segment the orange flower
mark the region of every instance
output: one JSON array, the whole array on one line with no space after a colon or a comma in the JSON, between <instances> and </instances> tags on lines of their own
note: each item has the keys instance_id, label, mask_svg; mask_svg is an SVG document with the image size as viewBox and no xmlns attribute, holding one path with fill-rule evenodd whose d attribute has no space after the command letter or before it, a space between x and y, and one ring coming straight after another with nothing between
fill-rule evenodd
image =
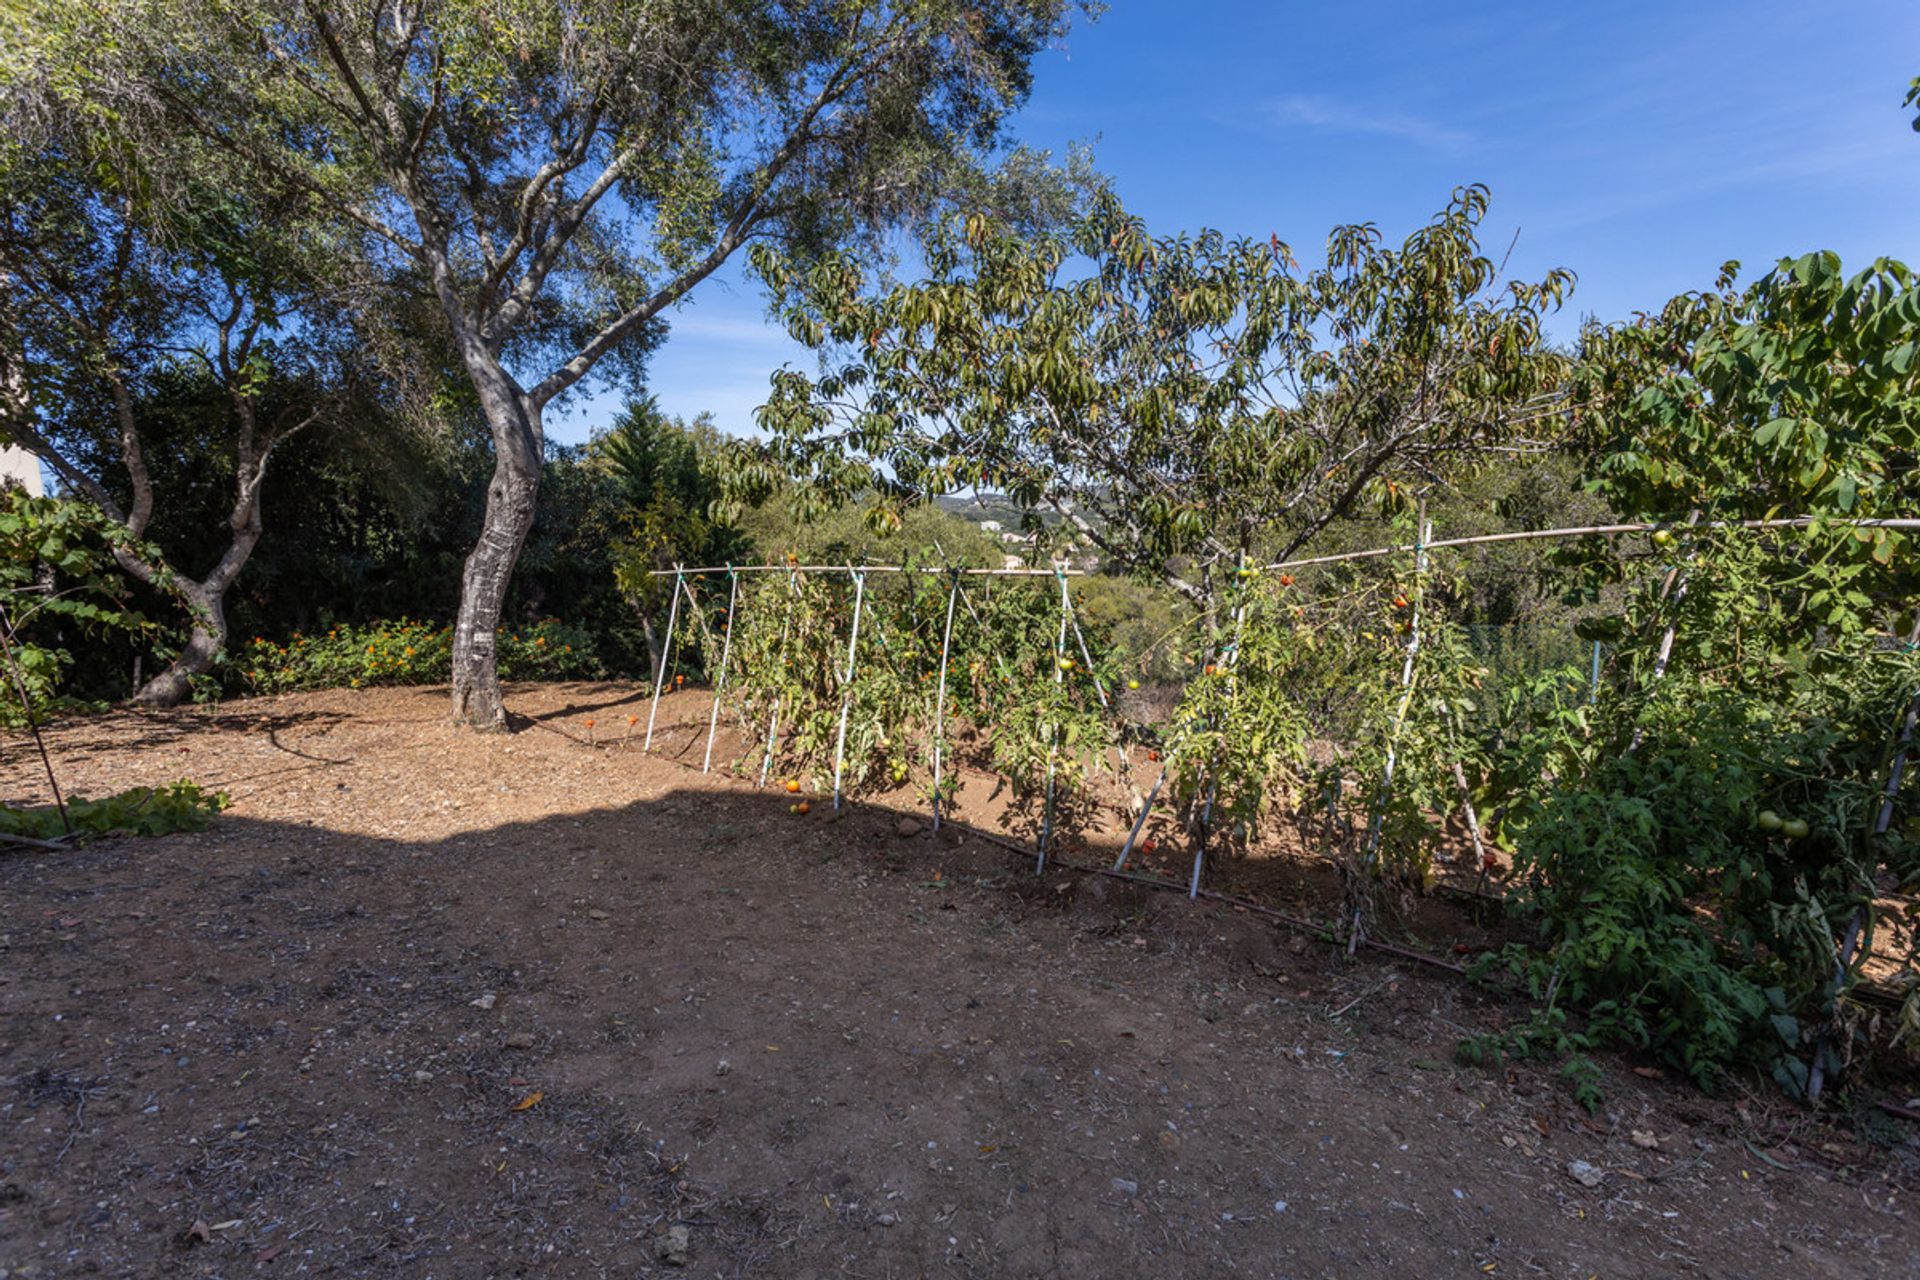
<instances>
[{"instance_id":1,"label":"orange flower","mask_svg":"<svg viewBox=\"0 0 1920 1280\"><path fill-rule=\"evenodd\" d=\"M534 642L536 646L545 646L547 642L545 637L537 637Z\"/></svg>"}]
</instances>

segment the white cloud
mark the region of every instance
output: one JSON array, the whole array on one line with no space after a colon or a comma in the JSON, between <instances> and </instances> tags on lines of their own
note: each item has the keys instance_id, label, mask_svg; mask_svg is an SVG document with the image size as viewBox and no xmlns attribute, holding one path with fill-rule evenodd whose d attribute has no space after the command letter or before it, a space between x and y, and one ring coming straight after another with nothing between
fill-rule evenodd
<instances>
[{"instance_id":1,"label":"white cloud","mask_svg":"<svg viewBox=\"0 0 1920 1280\"><path fill-rule=\"evenodd\" d=\"M1445 127L1425 118L1396 112L1382 112L1349 106L1324 97L1311 95L1291 95L1276 102L1271 109L1274 122L1281 127L1305 127L1328 133L1373 135L1400 139L1431 150L1453 152L1465 151L1475 145L1476 139L1466 131Z\"/></svg>"}]
</instances>

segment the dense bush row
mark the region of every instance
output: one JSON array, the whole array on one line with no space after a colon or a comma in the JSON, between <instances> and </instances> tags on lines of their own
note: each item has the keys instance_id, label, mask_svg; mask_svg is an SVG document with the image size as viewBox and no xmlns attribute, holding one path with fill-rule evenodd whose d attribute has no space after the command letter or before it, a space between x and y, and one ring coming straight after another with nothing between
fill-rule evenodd
<instances>
[{"instance_id":1,"label":"dense bush row","mask_svg":"<svg viewBox=\"0 0 1920 1280\"><path fill-rule=\"evenodd\" d=\"M451 658L451 628L404 618L358 626L343 624L313 636L297 632L281 644L256 636L246 646L239 662L249 689L262 694L325 688L444 684ZM550 618L529 626L503 631L498 638L499 670L502 678L512 680L595 679L607 674L590 633Z\"/></svg>"}]
</instances>

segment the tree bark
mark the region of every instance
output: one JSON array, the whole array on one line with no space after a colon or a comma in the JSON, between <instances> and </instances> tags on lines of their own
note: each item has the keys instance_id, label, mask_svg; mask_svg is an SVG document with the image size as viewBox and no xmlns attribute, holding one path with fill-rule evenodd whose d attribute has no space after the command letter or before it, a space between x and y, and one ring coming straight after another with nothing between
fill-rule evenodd
<instances>
[{"instance_id":1,"label":"tree bark","mask_svg":"<svg viewBox=\"0 0 1920 1280\"><path fill-rule=\"evenodd\" d=\"M132 701L139 705L161 707L175 706L191 694L192 678L209 674L222 655L229 634L224 611L224 595L249 560L262 535L261 490L267 462L266 454L253 455L250 435L245 438L243 469L235 504L229 519L230 541L219 562L205 578L197 582L175 576L170 586L190 610L188 643L165 670L157 674L136 692ZM159 575L152 572L152 566L139 565L129 551L116 552L123 568L139 577L138 568L146 568L148 581L159 586Z\"/></svg>"},{"instance_id":2,"label":"tree bark","mask_svg":"<svg viewBox=\"0 0 1920 1280\"><path fill-rule=\"evenodd\" d=\"M191 694L193 677L209 674L224 648L227 636L222 594L211 594L198 584L178 582L175 591L188 606L191 618L187 643L167 668L149 680L136 691L132 700L136 705L159 708L178 705Z\"/></svg>"},{"instance_id":3,"label":"tree bark","mask_svg":"<svg viewBox=\"0 0 1920 1280\"><path fill-rule=\"evenodd\" d=\"M497 636L511 575L534 519L543 461L543 428L539 406L493 362L468 360L493 439L497 464L489 484L481 534L464 567L461 600L454 632L451 671L453 721L486 731L504 731L506 720L497 671Z\"/></svg>"}]
</instances>

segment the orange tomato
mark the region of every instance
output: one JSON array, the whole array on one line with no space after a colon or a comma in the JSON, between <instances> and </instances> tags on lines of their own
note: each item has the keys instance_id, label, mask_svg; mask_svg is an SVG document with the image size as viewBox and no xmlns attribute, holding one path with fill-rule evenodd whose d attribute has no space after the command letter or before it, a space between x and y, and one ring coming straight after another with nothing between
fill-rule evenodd
<instances>
[{"instance_id":1,"label":"orange tomato","mask_svg":"<svg viewBox=\"0 0 1920 1280\"><path fill-rule=\"evenodd\" d=\"M797 780L789 779L784 782L786 791L791 794L796 793L800 790L800 784Z\"/></svg>"}]
</instances>

